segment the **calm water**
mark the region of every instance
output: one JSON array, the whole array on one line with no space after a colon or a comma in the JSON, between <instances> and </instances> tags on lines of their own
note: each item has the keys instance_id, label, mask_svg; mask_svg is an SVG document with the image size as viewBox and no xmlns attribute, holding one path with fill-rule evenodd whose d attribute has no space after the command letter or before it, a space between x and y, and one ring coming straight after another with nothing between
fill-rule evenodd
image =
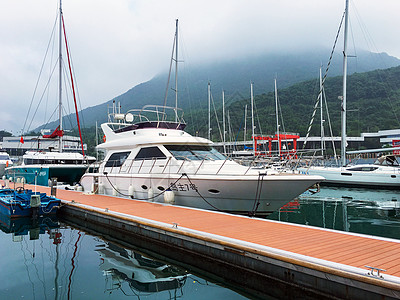
<instances>
[{"instance_id":1,"label":"calm water","mask_svg":"<svg viewBox=\"0 0 400 300\"><path fill-rule=\"evenodd\" d=\"M315 194L306 193L279 210L268 217L270 219L293 223L315 226L326 228L391 238L400 239L400 191L382 190L373 190L354 188L344 188L322 187L320 192Z\"/></svg>"},{"instance_id":2,"label":"calm water","mask_svg":"<svg viewBox=\"0 0 400 300\"><path fill-rule=\"evenodd\" d=\"M89 234L82 229L74 228L54 219L45 218L34 224L28 219L12 221L0 216L0 283L0 299L123 299L127 298L144 299L244 299L245 297L225 287L221 284L210 281L190 273L190 268L177 267L144 255L140 250L127 249L100 237ZM358 189L323 188L319 194L305 194L268 218L283 221L400 239L400 191L373 191Z\"/></svg>"},{"instance_id":3,"label":"calm water","mask_svg":"<svg viewBox=\"0 0 400 300\"><path fill-rule=\"evenodd\" d=\"M245 299L244 297L216 283L212 283L195 275L190 274L187 270L166 264L134 251L124 248L100 238L62 224L57 224L57 220L44 219L40 224L30 224L29 220L19 220L15 222L8 222L3 219L1 223L0 242L0 283L0 299L128 299Z\"/></svg>"}]
</instances>

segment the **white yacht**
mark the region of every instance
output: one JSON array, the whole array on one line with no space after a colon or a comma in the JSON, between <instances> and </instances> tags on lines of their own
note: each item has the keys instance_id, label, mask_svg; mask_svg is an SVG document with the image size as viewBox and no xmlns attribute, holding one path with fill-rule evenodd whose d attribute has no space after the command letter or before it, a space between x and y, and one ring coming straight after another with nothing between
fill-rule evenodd
<instances>
[{"instance_id":1,"label":"white yacht","mask_svg":"<svg viewBox=\"0 0 400 300\"><path fill-rule=\"evenodd\" d=\"M4 174L5 168L10 167L14 164L13 163L8 153L4 151L0 151L0 176L3 176Z\"/></svg>"},{"instance_id":2,"label":"white yacht","mask_svg":"<svg viewBox=\"0 0 400 300\"><path fill-rule=\"evenodd\" d=\"M400 189L400 167L399 163L394 155L386 155L378 158L374 164L361 164L349 165L342 167L333 167L317 166L298 168L301 173L306 174L319 175L325 178L323 184L341 186L353 186L373 188L381 188Z\"/></svg>"},{"instance_id":3,"label":"white yacht","mask_svg":"<svg viewBox=\"0 0 400 300\"><path fill-rule=\"evenodd\" d=\"M129 197L140 200L163 202L204 209L250 214L266 215L276 210L323 179L322 177L297 174L280 173L276 170L258 169L241 165L218 152L213 146L211 141L200 137L195 137L184 131L186 125L179 110L171 107L148 105L139 110L131 110L119 117L122 123L102 123L105 142L97 147L106 151L105 159L93 173L84 173L80 182L86 192L96 192L103 194Z\"/></svg>"}]
</instances>

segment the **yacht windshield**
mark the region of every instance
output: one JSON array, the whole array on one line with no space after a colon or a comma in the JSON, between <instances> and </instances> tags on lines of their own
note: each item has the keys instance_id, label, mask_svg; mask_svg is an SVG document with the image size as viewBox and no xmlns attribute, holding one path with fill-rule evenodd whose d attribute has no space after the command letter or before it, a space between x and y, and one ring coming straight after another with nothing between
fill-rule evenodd
<instances>
[{"instance_id":1,"label":"yacht windshield","mask_svg":"<svg viewBox=\"0 0 400 300\"><path fill-rule=\"evenodd\" d=\"M165 148L172 153L173 156L178 160L182 160L186 159L191 160L224 160L227 158L223 154L219 153L215 148L209 146L195 145L165 145Z\"/></svg>"}]
</instances>

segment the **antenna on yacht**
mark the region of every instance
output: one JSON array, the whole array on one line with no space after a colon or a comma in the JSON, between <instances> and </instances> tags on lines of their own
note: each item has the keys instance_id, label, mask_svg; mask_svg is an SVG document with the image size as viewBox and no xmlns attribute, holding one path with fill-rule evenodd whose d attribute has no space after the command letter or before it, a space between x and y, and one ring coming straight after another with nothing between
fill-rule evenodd
<instances>
[{"instance_id":1,"label":"antenna on yacht","mask_svg":"<svg viewBox=\"0 0 400 300\"><path fill-rule=\"evenodd\" d=\"M346 149L347 145L346 132L346 102L347 80L347 45L348 23L348 12L349 2L350 1L346 0L345 15L344 39L343 62L343 85L342 104L341 115L342 123L342 127L341 134L342 132L341 141L341 166L346 166Z\"/></svg>"}]
</instances>

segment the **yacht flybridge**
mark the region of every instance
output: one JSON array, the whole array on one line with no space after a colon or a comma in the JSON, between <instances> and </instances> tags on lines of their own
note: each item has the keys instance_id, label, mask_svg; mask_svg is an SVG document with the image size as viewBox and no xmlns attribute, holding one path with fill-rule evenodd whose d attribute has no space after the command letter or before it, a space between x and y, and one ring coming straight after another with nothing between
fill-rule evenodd
<instances>
[{"instance_id":1,"label":"yacht flybridge","mask_svg":"<svg viewBox=\"0 0 400 300\"><path fill-rule=\"evenodd\" d=\"M266 215L276 210L315 184L323 180L320 176L280 173L274 170L258 170L241 165L219 153L208 139L193 136L183 130L186 126L179 109L165 106L148 106L138 110L132 110L124 114L116 114L118 121L102 124L105 142L97 147L106 151L105 159L99 165L94 173L85 173L80 180L85 191L110 195L130 197L134 199L170 203L197 208L240 213Z\"/></svg>"}]
</instances>

